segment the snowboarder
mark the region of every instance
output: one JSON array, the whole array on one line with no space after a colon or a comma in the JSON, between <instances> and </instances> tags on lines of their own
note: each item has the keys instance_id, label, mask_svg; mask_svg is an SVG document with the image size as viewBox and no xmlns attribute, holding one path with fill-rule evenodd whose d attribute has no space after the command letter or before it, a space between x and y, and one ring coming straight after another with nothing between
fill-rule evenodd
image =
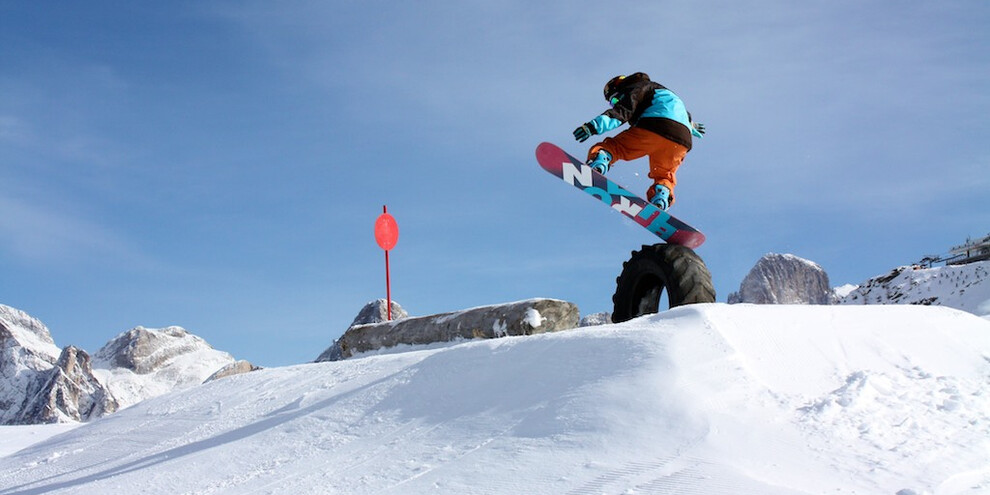
<instances>
[{"instance_id":1,"label":"snowboarder","mask_svg":"<svg viewBox=\"0 0 990 495\"><path fill-rule=\"evenodd\" d=\"M604 175L615 160L632 160L648 155L650 168L649 176L655 183L647 190L647 200L665 211L674 203L673 190L676 184L676 171L692 147L692 137L701 138L705 131L704 124L693 122L682 100L667 88L651 80L647 74L639 72L626 76L617 76L608 81L604 88L604 95L611 108L574 130L573 135L577 141L584 142L591 136L605 133L627 123L631 126L614 137L607 138L589 148L587 164Z\"/></svg>"}]
</instances>

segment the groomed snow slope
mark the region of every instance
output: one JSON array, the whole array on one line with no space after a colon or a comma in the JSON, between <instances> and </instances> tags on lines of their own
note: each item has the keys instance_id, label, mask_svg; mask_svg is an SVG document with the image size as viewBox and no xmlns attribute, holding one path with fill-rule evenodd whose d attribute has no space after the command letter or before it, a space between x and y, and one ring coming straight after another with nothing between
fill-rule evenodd
<instances>
[{"instance_id":1,"label":"groomed snow slope","mask_svg":"<svg viewBox=\"0 0 990 495\"><path fill-rule=\"evenodd\" d=\"M469 342L444 348L258 371L152 399L0 459L0 494L80 493L205 494L447 493L456 494L691 494L973 494L990 492L990 321L948 308L916 306L763 306L693 305L623 324L533 336Z\"/></svg>"}]
</instances>

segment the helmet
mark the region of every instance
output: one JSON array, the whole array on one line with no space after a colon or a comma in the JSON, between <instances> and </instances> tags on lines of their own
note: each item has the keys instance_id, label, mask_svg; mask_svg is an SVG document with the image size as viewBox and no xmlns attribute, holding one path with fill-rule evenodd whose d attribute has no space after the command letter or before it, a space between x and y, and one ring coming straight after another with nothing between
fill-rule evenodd
<instances>
[{"instance_id":1,"label":"helmet","mask_svg":"<svg viewBox=\"0 0 990 495\"><path fill-rule=\"evenodd\" d=\"M622 75L617 76L609 80L605 85L603 93L606 100L610 100L612 96L619 92L620 88L627 85L643 81L649 81L650 79L646 73L641 72L637 72L628 76Z\"/></svg>"},{"instance_id":2,"label":"helmet","mask_svg":"<svg viewBox=\"0 0 990 495\"><path fill-rule=\"evenodd\" d=\"M619 75L609 80L605 85L603 93L606 100L609 100L611 96L615 94L619 86L626 77L625 75Z\"/></svg>"}]
</instances>

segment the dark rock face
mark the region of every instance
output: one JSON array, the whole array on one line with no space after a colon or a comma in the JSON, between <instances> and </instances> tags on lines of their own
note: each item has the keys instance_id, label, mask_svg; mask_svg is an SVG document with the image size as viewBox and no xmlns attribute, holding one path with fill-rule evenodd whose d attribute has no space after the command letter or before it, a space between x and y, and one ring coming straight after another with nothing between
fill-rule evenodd
<instances>
[{"instance_id":1,"label":"dark rock face","mask_svg":"<svg viewBox=\"0 0 990 495\"><path fill-rule=\"evenodd\" d=\"M728 298L729 304L742 303L765 304L833 304L835 297L830 285L827 273L817 264L790 254L777 254L771 253L762 257L741 283L739 292L733 293Z\"/></svg>"}]
</instances>

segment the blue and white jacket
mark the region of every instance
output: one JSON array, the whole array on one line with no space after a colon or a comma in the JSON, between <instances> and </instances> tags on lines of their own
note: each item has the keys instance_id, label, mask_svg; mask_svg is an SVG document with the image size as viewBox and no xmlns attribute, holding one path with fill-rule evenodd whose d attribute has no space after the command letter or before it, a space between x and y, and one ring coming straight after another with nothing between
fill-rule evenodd
<instances>
[{"instance_id":1,"label":"blue and white jacket","mask_svg":"<svg viewBox=\"0 0 990 495\"><path fill-rule=\"evenodd\" d=\"M692 148L692 137L702 137L693 126L691 118L682 100L670 90L655 82L646 79L634 81L618 87L620 99L614 106L595 118L590 122L595 128L596 134L601 134L617 128L625 123L656 133L665 138L684 146L689 150Z\"/></svg>"}]
</instances>

